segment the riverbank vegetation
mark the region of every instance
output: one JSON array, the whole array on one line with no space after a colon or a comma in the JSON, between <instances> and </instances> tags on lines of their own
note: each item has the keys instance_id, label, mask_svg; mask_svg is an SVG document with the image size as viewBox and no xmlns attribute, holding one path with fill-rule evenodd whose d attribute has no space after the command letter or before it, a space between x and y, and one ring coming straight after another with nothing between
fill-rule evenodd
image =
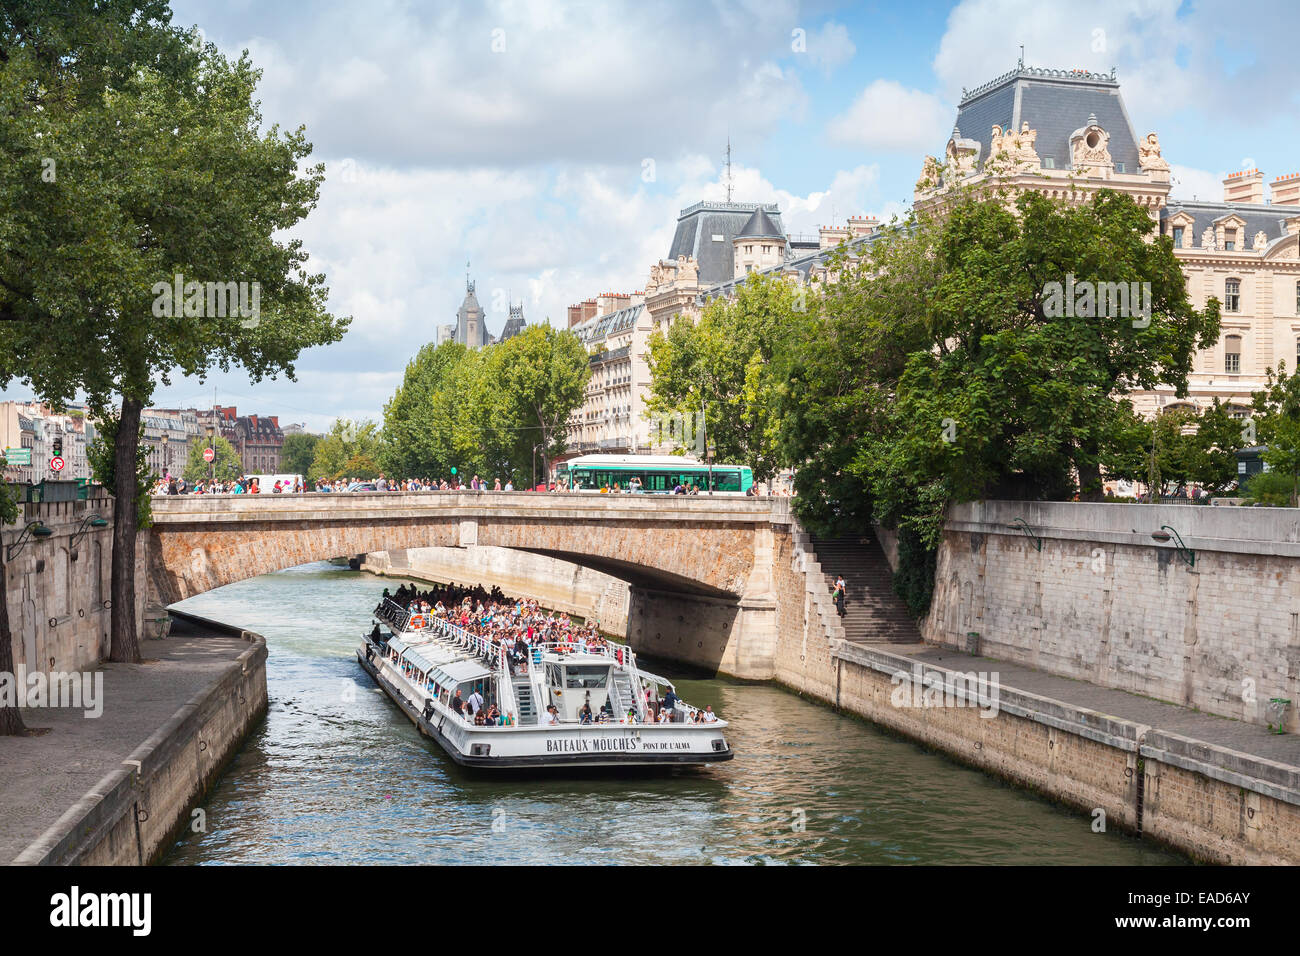
<instances>
[{"instance_id":1,"label":"riverbank vegetation","mask_svg":"<svg viewBox=\"0 0 1300 956\"><path fill-rule=\"evenodd\" d=\"M650 342L655 397L661 409L708 407L707 424L719 457L741 459L757 472L794 466L800 519L821 535L860 531L874 522L899 531L898 589L917 615L927 609L943 515L950 503L987 498L1102 500L1102 477L1148 479L1152 475L1217 491L1234 480L1242 427L1221 407L1147 422L1133 412L1130 393L1163 385L1184 397L1196 350L1213 345L1219 336L1218 301L1193 309L1169 239L1152 240L1150 212L1126 197L1103 190L1082 205L1064 205L1032 192L1016 198L953 196L940 217L919 215L891 227L853 258L842 248L830 261L834 281L787 292L780 277L748 276L734 302L711 302L695 328L683 317ZM1150 290L1141 313L1059 307L1060 291L1075 279Z\"/></svg>"},{"instance_id":2,"label":"riverbank vegetation","mask_svg":"<svg viewBox=\"0 0 1300 956\"><path fill-rule=\"evenodd\" d=\"M534 476L545 476L549 461L565 449L569 419L582 402L590 372L588 354L575 334L537 323L503 342L475 350L452 342L425 345L408 364L402 383L385 407L383 425L374 451L380 469L390 476L445 478L455 474L467 483L472 475L514 482L516 487L527 487Z\"/></svg>"}]
</instances>

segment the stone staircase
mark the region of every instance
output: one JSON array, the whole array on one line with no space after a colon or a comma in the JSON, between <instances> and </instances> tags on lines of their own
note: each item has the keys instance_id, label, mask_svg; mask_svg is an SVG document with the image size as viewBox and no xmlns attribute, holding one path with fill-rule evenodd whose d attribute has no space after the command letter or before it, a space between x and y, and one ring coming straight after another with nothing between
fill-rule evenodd
<instances>
[{"instance_id":1,"label":"stone staircase","mask_svg":"<svg viewBox=\"0 0 1300 956\"><path fill-rule=\"evenodd\" d=\"M846 582L846 614L842 619L832 610L842 627L844 639L854 642L916 643L921 640L916 624L902 600L893 590L892 572L881 546L873 535L866 535L825 539L810 536L809 544L824 577L826 594L830 594L836 575L842 575ZM807 572L812 575L815 571L810 567Z\"/></svg>"}]
</instances>

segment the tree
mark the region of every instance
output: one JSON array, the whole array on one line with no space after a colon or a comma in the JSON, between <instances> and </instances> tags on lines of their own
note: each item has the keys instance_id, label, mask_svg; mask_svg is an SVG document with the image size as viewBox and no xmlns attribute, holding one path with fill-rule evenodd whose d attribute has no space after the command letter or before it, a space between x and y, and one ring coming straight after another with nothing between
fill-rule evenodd
<instances>
[{"instance_id":1,"label":"tree","mask_svg":"<svg viewBox=\"0 0 1300 956\"><path fill-rule=\"evenodd\" d=\"M435 346L431 343L422 347L408 364L402 383L385 407L382 437L381 463L388 472L395 475L428 477L447 474L450 467L465 461L459 456L453 434L463 403L458 401L476 368L477 353L454 341Z\"/></svg>"},{"instance_id":2,"label":"tree","mask_svg":"<svg viewBox=\"0 0 1300 956\"><path fill-rule=\"evenodd\" d=\"M590 371L589 355L575 334L544 324L529 325L519 334L484 351L483 364L469 403L485 447L492 454L496 468L511 475L518 483L531 474L534 449L541 459L543 477L549 472L549 461L565 449L569 419L582 402Z\"/></svg>"},{"instance_id":3,"label":"tree","mask_svg":"<svg viewBox=\"0 0 1300 956\"><path fill-rule=\"evenodd\" d=\"M1273 368L1266 369L1267 385L1253 394L1254 421L1259 442L1266 446L1261 457L1272 473L1285 475L1291 479L1290 506L1300 506L1300 369L1288 376L1285 362L1281 361L1275 373Z\"/></svg>"},{"instance_id":4,"label":"tree","mask_svg":"<svg viewBox=\"0 0 1300 956\"><path fill-rule=\"evenodd\" d=\"M550 458L564 450L569 418L582 401L589 373L589 357L576 335L538 323L504 342L477 351L455 343L424 346L409 363L402 383L385 407L381 463L391 475L438 478L456 467L461 474L507 477L521 485L531 473L536 449L544 474Z\"/></svg>"},{"instance_id":5,"label":"tree","mask_svg":"<svg viewBox=\"0 0 1300 956\"><path fill-rule=\"evenodd\" d=\"M306 476L314 460L316 447L321 436L307 433L293 433L285 436L281 450L282 467L286 473Z\"/></svg>"},{"instance_id":6,"label":"tree","mask_svg":"<svg viewBox=\"0 0 1300 956\"><path fill-rule=\"evenodd\" d=\"M362 420L356 423L342 418L335 420L329 432L318 442L314 459L307 476L310 481L333 480L345 477L352 478L376 478L380 470L376 462L379 457L380 444L377 424L369 420Z\"/></svg>"},{"instance_id":7,"label":"tree","mask_svg":"<svg viewBox=\"0 0 1300 956\"><path fill-rule=\"evenodd\" d=\"M214 436L211 447L215 450L215 458L211 464L204 459L204 451L210 446L205 442L201 443L197 441L191 443L183 473L184 480L192 486L208 479L210 474L215 480L225 482L232 481L243 474L242 462L236 450L228 440L220 436Z\"/></svg>"},{"instance_id":8,"label":"tree","mask_svg":"<svg viewBox=\"0 0 1300 956\"><path fill-rule=\"evenodd\" d=\"M649 411L693 418L703 411L706 436L721 460L747 463L759 481L770 477L781 467L774 393L779 386L771 365L797 314L806 310L808 290L781 279L752 273L738 287L735 299L716 298L707 305L697 322L678 316L666 334L655 331L649 341L649 361L652 377Z\"/></svg>"},{"instance_id":9,"label":"tree","mask_svg":"<svg viewBox=\"0 0 1300 956\"><path fill-rule=\"evenodd\" d=\"M140 415L157 384L239 364L253 379L293 373L301 349L339 339L348 323L327 313L324 276L306 274L307 254L298 240L280 239L315 206L324 167L303 165L311 150L302 130L263 129L254 94L259 75L245 55L235 62L170 24L170 10L159 0L102 4L81 0L67 9L31 0L6 4L0 27L0 320L0 354L0 387L18 378L57 408L81 391L98 418L121 404L114 465L117 522L114 527L110 661L139 660L134 600L137 508L133 475Z\"/></svg>"},{"instance_id":10,"label":"tree","mask_svg":"<svg viewBox=\"0 0 1300 956\"><path fill-rule=\"evenodd\" d=\"M0 675L15 675L12 633L8 605L7 574L4 543L0 539ZM0 454L0 530L18 521L19 509L8 481L2 475L7 460ZM17 700L10 706L0 699L0 736L24 734L25 728Z\"/></svg>"}]
</instances>

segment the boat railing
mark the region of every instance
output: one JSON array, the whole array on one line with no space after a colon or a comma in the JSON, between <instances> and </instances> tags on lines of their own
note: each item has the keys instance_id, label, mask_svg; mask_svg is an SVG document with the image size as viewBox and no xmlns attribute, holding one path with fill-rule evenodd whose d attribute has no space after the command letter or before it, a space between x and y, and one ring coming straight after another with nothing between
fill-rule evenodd
<instances>
[{"instance_id":1,"label":"boat railing","mask_svg":"<svg viewBox=\"0 0 1300 956\"><path fill-rule=\"evenodd\" d=\"M461 646L479 656L497 671L496 692L498 709L504 714L511 714L518 722L517 705L514 696L508 660L504 644L497 644L450 622L434 617L431 627L435 633L452 640Z\"/></svg>"}]
</instances>

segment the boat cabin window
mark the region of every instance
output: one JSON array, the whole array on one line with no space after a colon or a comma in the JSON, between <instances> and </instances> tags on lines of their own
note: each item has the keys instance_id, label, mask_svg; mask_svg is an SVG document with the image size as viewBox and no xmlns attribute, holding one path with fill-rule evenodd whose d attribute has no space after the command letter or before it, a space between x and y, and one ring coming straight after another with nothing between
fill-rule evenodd
<instances>
[{"instance_id":1,"label":"boat cabin window","mask_svg":"<svg viewBox=\"0 0 1300 956\"><path fill-rule=\"evenodd\" d=\"M609 667L605 665L569 665L565 667L566 676L565 687L571 689L590 689L606 687L609 675Z\"/></svg>"}]
</instances>

